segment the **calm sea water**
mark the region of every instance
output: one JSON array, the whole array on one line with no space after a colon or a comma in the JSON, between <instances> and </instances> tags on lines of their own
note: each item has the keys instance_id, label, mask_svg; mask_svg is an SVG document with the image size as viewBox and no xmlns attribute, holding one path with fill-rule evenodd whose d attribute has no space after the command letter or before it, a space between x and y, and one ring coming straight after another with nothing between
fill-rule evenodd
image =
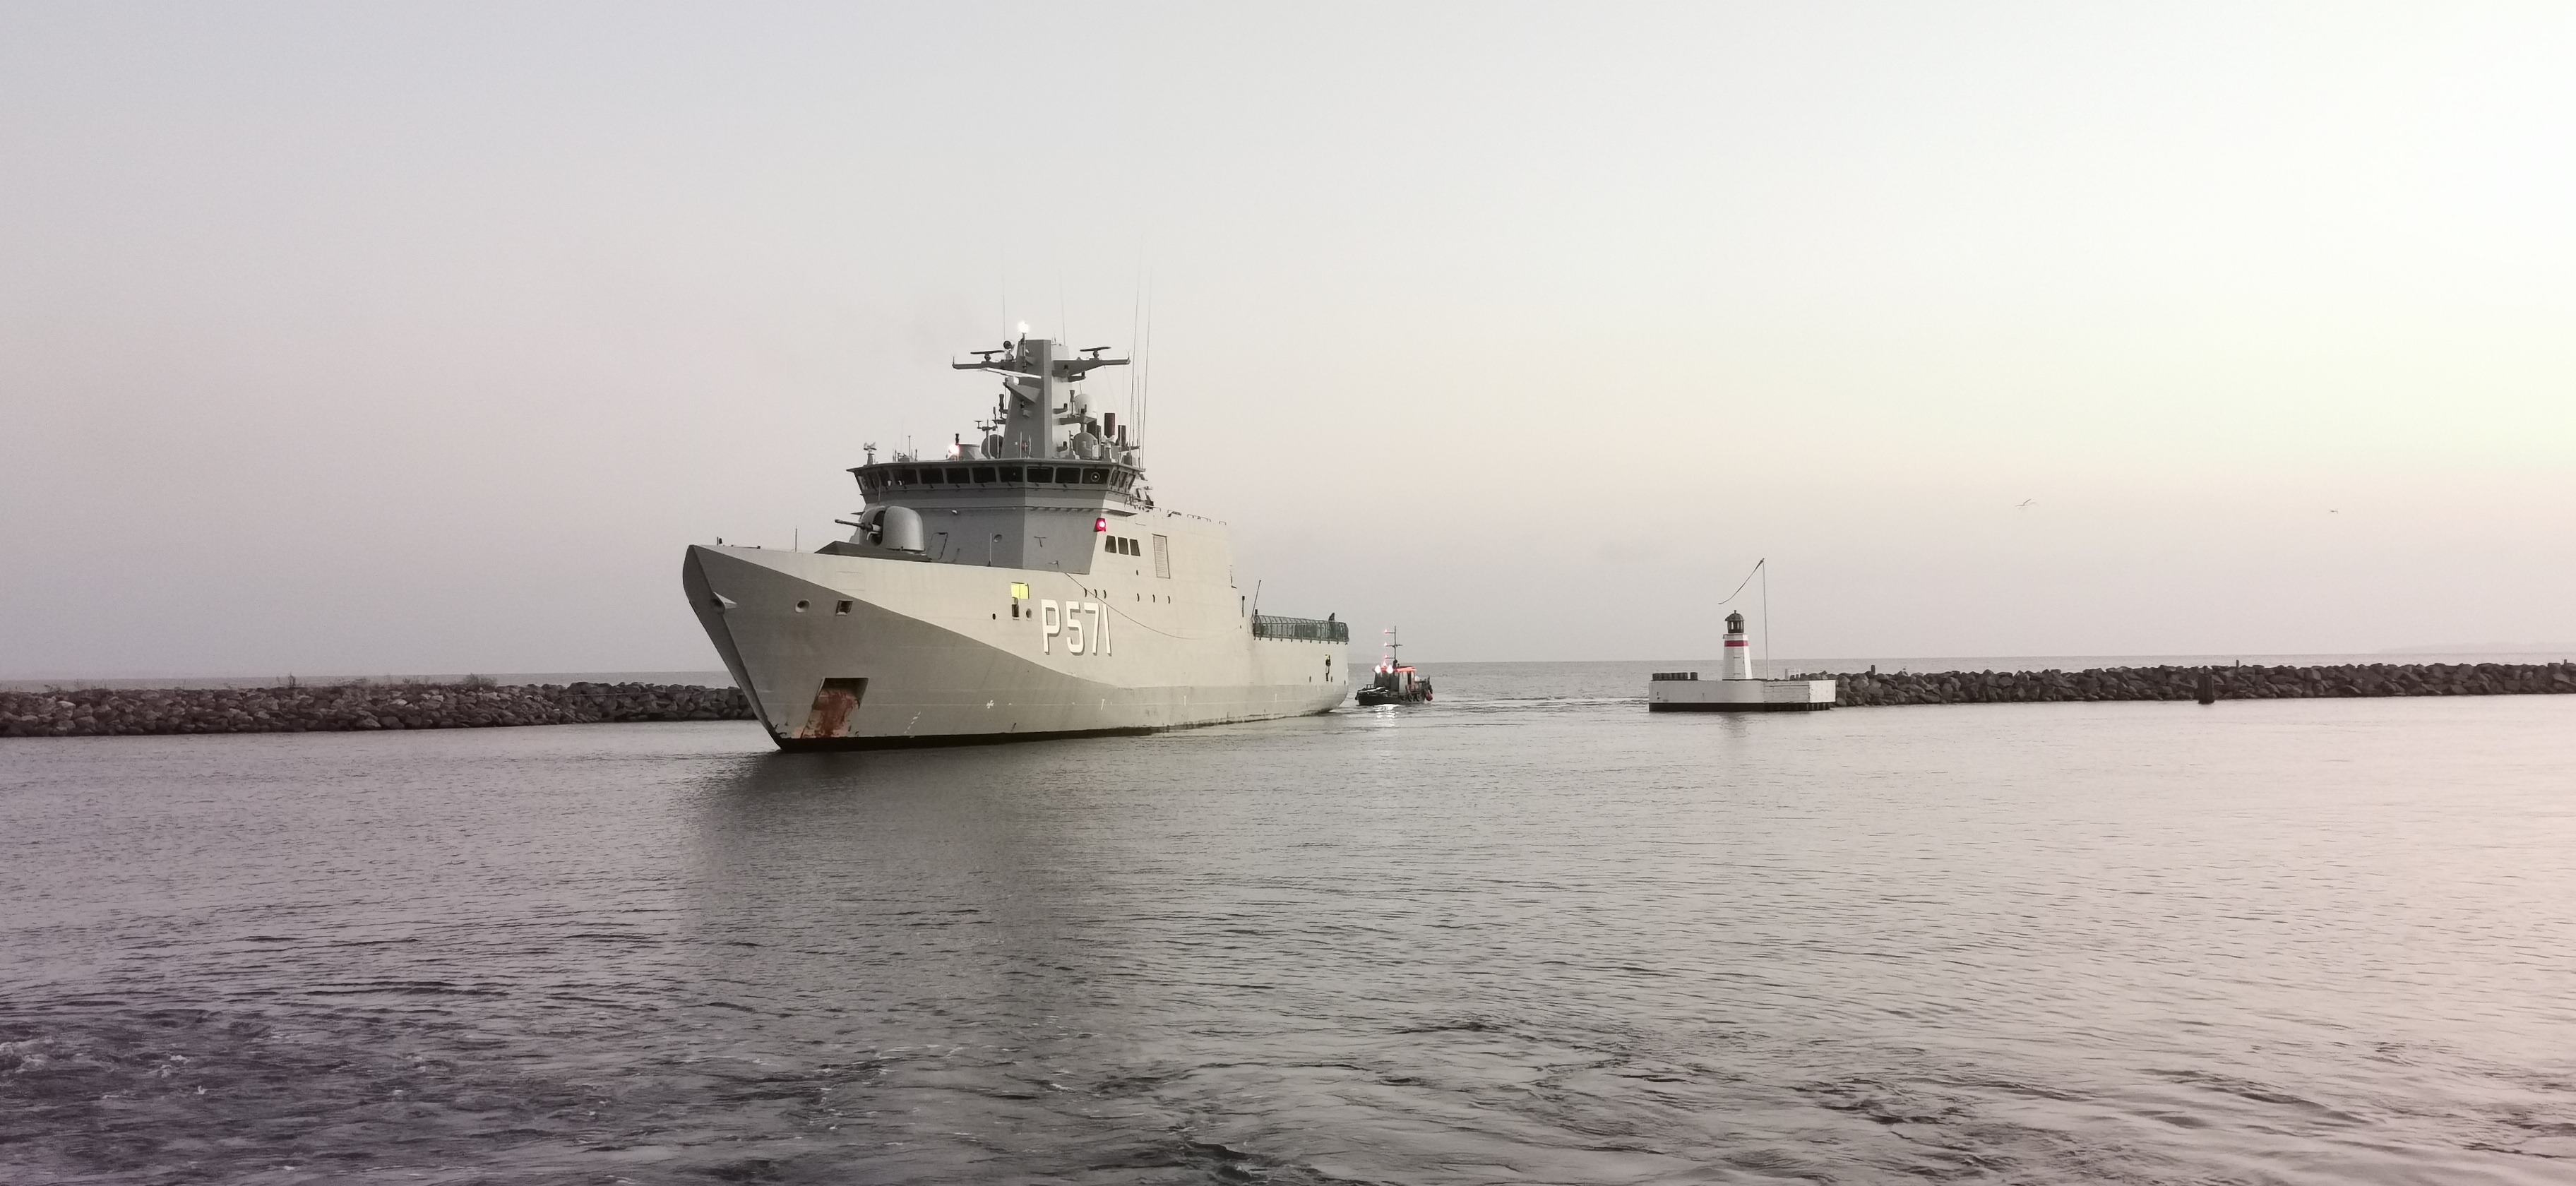
<instances>
[{"instance_id":1,"label":"calm sea water","mask_svg":"<svg viewBox=\"0 0 2576 1186\"><path fill-rule=\"evenodd\" d=\"M37 1182L1950 1182L2569 1183L2576 1171L2576 697L1911 707L1745 718L1644 713L1628 666L1477 666L1443 674L1438 704L1136 738L856 755L777 755L742 722L369 734L0 741L0 1181Z\"/></svg>"},{"instance_id":2,"label":"calm sea water","mask_svg":"<svg viewBox=\"0 0 2576 1186\"><path fill-rule=\"evenodd\" d=\"M2576 660L2576 645L2546 650L2445 652L2422 651L2351 654L2260 654L1961 657L1756 658L1757 673L1896 671L2004 671L2174 665L2292 665L2476 663L2541 664ZM364 680L377 683L442 682L487 678L506 684L566 684L579 682L675 684L726 687L734 683L725 670L682 671L467 673L357 676L257 676L0 679L0 691L32 692L60 688L255 688L276 686L296 677L304 684L325 685ZM1487 670L1504 673L1518 691L1544 694L1569 680L1627 678L1628 674L1694 668L1715 673L1722 662L1717 657L1606 663L1431 663L1426 668L1476 678ZM1350 653L1364 667L1375 660L1377 641L1363 631Z\"/></svg>"}]
</instances>

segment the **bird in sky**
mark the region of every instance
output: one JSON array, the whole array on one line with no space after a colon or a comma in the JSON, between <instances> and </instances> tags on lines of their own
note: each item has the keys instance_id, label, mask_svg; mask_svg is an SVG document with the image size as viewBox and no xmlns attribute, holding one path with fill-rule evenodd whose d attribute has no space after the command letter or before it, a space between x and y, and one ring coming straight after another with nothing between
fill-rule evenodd
<instances>
[{"instance_id":1,"label":"bird in sky","mask_svg":"<svg viewBox=\"0 0 2576 1186\"><path fill-rule=\"evenodd\" d=\"M2035 504L2036 499L2026 499L2016 505L2016 509L2025 510Z\"/></svg>"}]
</instances>

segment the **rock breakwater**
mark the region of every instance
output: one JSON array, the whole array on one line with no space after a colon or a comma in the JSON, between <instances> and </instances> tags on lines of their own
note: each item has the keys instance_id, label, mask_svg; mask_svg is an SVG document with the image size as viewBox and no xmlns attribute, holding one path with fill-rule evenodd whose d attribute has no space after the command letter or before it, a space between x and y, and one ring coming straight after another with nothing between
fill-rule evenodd
<instances>
[{"instance_id":1,"label":"rock breakwater","mask_svg":"<svg viewBox=\"0 0 2576 1186\"><path fill-rule=\"evenodd\" d=\"M2057 671L2003 671L1855 674L1823 672L1790 676L1795 679L1836 679L1837 705L1854 707L1929 704L2199 699L2205 676L2215 700L2576 693L2576 663L2544 664L2386 664L2315 666L2168 666Z\"/></svg>"},{"instance_id":2,"label":"rock breakwater","mask_svg":"<svg viewBox=\"0 0 2576 1186\"><path fill-rule=\"evenodd\" d=\"M28 693L0 692L0 737L87 736L432 729L612 722L752 719L747 700L739 689L681 685L575 683L567 685L409 684L356 684L227 689L80 689Z\"/></svg>"}]
</instances>

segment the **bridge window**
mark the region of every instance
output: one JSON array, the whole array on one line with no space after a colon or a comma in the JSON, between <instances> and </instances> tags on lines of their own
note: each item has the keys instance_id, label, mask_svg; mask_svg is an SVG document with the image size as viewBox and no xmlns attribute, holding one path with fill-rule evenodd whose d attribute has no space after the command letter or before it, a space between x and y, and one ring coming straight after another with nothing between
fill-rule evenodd
<instances>
[{"instance_id":1,"label":"bridge window","mask_svg":"<svg viewBox=\"0 0 2576 1186\"><path fill-rule=\"evenodd\" d=\"M1102 485L1106 483L1108 475L1108 470L1099 468L1083 469L1081 479L1084 484L1095 485Z\"/></svg>"},{"instance_id":2,"label":"bridge window","mask_svg":"<svg viewBox=\"0 0 2576 1186\"><path fill-rule=\"evenodd\" d=\"M925 468L920 471L922 480L926 484L936 484L942 481L942 471L935 468Z\"/></svg>"},{"instance_id":3,"label":"bridge window","mask_svg":"<svg viewBox=\"0 0 2576 1186\"><path fill-rule=\"evenodd\" d=\"M918 482L919 478L915 470L907 468L895 471L895 480L902 483L909 484Z\"/></svg>"},{"instance_id":4,"label":"bridge window","mask_svg":"<svg viewBox=\"0 0 2576 1186\"><path fill-rule=\"evenodd\" d=\"M953 484L964 484L970 480L969 471L967 467L952 467L947 470L947 480Z\"/></svg>"},{"instance_id":5,"label":"bridge window","mask_svg":"<svg viewBox=\"0 0 2576 1186\"><path fill-rule=\"evenodd\" d=\"M996 481L996 470L991 467L976 467L973 471L973 480L978 483L989 483Z\"/></svg>"},{"instance_id":6,"label":"bridge window","mask_svg":"<svg viewBox=\"0 0 2576 1186\"><path fill-rule=\"evenodd\" d=\"M1003 482L1017 483L1025 480L1022 467L1014 466L1001 467L999 474L999 480Z\"/></svg>"},{"instance_id":7,"label":"bridge window","mask_svg":"<svg viewBox=\"0 0 2576 1186\"><path fill-rule=\"evenodd\" d=\"M1044 483L1052 481L1053 467L1041 466L1028 467L1028 481L1035 483Z\"/></svg>"}]
</instances>

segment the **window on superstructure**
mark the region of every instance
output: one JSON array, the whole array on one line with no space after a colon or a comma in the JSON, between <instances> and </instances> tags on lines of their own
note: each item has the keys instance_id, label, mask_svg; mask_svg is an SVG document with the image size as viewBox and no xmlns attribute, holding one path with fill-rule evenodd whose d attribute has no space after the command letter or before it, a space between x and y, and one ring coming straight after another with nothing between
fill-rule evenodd
<instances>
[{"instance_id":1,"label":"window on superstructure","mask_svg":"<svg viewBox=\"0 0 2576 1186\"><path fill-rule=\"evenodd\" d=\"M916 483L919 479L916 471L909 468L896 471L894 475L896 481L907 484Z\"/></svg>"},{"instance_id":2,"label":"window on superstructure","mask_svg":"<svg viewBox=\"0 0 2576 1186\"><path fill-rule=\"evenodd\" d=\"M1108 473L1106 469L1093 468L1082 471L1082 480L1084 484L1101 485L1106 483Z\"/></svg>"},{"instance_id":3,"label":"window on superstructure","mask_svg":"<svg viewBox=\"0 0 2576 1186\"><path fill-rule=\"evenodd\" d=\"M978 483L990 483L996 481L996 470L991 467L976 467L972 474L974 481Z\"/></svg>"},{"instance_id":4,"label":"window on superstructure","mask_svg":"<svg viewBox=\"0 0 2576 1186\"><path fill-rule=\"evenodd\" d=\"M1001 467L999 474L999 481L1013 483L1024 481L1024 472L1022 467L1012 466Z\"/></svg>"},{"instance_id":5,"label":"window on superstructure","mask_svg":"<svg viewBox=\"0 0 2576 1186\"><path fill-rule=\"evenodd\" d=\"M921 471L921 481L926 484L936 484L942 481L942 471L935 468L926 468Z\"/></svg>"},{"instance_id":6,"label":"window on superstructure","mask_svg":"<svg viewBox=\"0 0 2576 1186\"><path fill-rule=\"evenodd\" d=\"M970 479L969 469L965 467L953 467L947 470L947 481L953 484L966 484Z\"/></svg>"},{"instance_id":7,"label":"window on superstructure","mask_svg":"<svg viewBox=\"0 0 2576 1186\"><path fill-rule=\"evenodd\" d=\"M1052 481L1052 467L1042 466L1028 467L1028 481L1035 483L1044 483Z\"/></svg>"}]
</instances>

